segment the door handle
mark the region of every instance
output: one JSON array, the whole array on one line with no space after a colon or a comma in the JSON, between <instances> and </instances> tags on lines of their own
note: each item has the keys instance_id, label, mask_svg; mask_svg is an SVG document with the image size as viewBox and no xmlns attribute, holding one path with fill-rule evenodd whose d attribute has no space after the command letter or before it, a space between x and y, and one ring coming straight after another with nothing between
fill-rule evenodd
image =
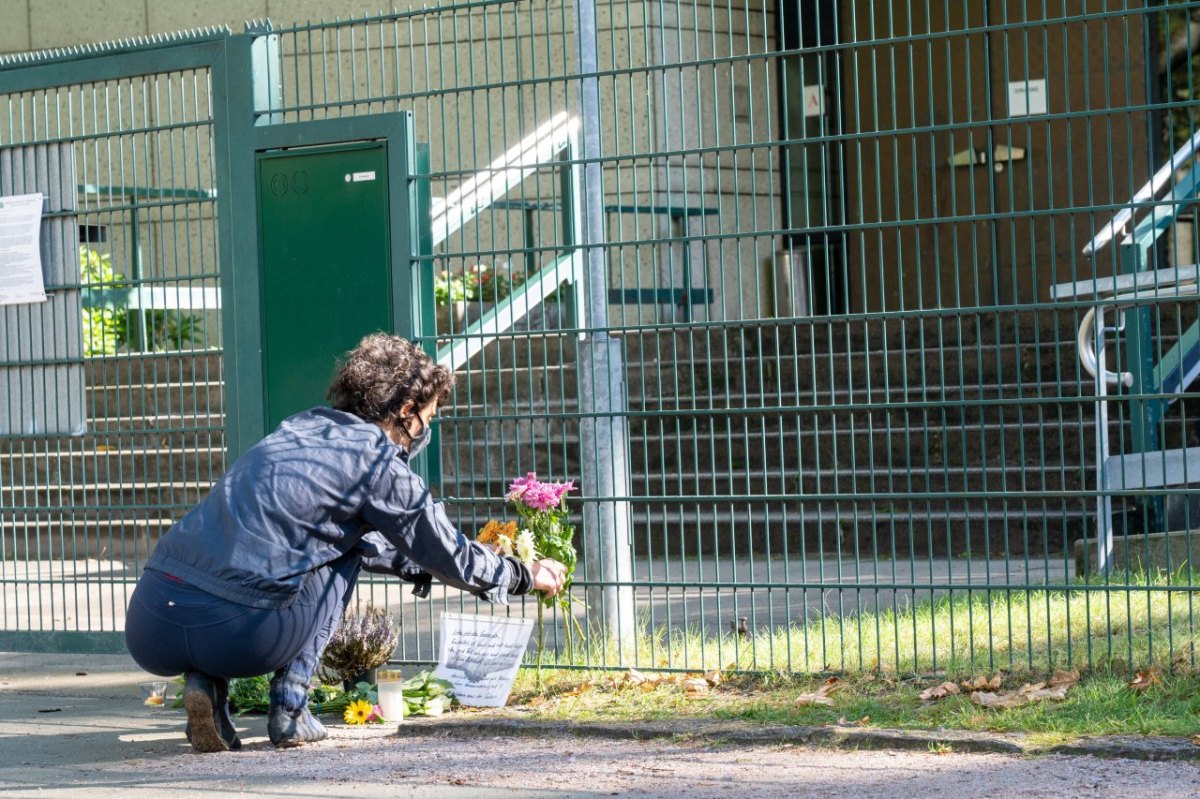
<instances>
[{"instance_id":1,"label":"door handle","mask_svg":"<svg viewBox=\"0 0 1200 799\"><path fill-rule=\"evenodd\" d=\"M990 154L986 149L967 148L955 153L948 159L949 165L953 167L993 164L993 169L998 172L1003 171L1005 163L1009 163L1025 159L1025 148L1006 145L998 143Z\"/></svg>"}]
</instances>

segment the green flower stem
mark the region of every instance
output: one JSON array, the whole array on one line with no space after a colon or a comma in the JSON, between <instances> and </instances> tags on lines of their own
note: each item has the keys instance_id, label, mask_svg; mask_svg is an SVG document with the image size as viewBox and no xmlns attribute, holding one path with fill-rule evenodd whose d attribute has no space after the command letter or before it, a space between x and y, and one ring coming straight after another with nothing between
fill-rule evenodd
<instances>
[{"instance_id":1,"label":"green flower stem","mask_svg":"<svg viewBox=\"0 0 1200 799\"><path fill-rule=\"evenodd\" d=\"M539 597L538 606L537 631L538 635L537 648L536 683L536 690L540 693L542 689L542 666L544 639L543 634L544 634L543 615L544 605Z\"/></svg>"}]
</instances>

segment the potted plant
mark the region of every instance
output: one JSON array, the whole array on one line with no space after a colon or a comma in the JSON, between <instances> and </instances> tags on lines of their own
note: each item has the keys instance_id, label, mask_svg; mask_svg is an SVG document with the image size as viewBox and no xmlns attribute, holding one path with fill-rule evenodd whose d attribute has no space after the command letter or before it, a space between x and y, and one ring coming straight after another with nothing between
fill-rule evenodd
<instances>
[{"instance_id":1,"label":"potted plant","mask_svg":"<svg viewBox=\"0 0 1200 799\"><path fill-rule=\"evenodd\" d=\"M525 275L507 264L498 267L490 264L477 263L450 270L443 270L435 276L434 285L435 304L438 312L438 333L458 332L511 294L512 290L524 281Z\"/></svg>"},{"instance_id":2,"label":"potted plant","mask_svg":"<svg viewBox=\"0 0 1200 799\"><path fill-rule=\"evenodd\" d=\"M322 655L322 678L329 683L341 682L347 691L352 690L361 682L375 684L374 670L385 664L394 652L398 642L399 629L386 610L367 603L347 610Z\"/></svg>"}]
</instances>

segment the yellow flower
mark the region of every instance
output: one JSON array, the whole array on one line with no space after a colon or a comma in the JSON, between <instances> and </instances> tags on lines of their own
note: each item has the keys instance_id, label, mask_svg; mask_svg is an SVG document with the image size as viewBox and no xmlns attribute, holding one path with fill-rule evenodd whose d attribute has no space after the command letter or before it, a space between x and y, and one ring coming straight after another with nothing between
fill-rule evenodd
<instances>
[{"instance_id":1,"label":"yellow flower","mask_svg":"<svg viewBox=\"0 0 1200 799\"><path fill-rule=\"evenodd\" d=\"M343 719L348 724L365 724L372 712L372 706L368 702L361 700L355 700L348 705L344 712Z\"/></svg>"}]
</instances>

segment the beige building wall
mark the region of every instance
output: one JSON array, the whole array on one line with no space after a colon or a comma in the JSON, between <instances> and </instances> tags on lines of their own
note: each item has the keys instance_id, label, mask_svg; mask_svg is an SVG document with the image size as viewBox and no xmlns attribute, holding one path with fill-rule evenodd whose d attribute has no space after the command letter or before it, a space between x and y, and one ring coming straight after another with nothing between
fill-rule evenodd
<instances>
[{"instance_id":1,"label":"beige building wall","mask_svg":"<svg viewBox=\"0 0 1200 799\"><path fill-rule=\"evenodd\" d=\"M605 191L608 204L703 207L710 213L677 227L663 214L608 214L611 286L630 288L680 288L682 244L662 241L681 235L715 237L690 243L693 286L713 289L714 304L693 309L695 320L757 316L761 307L759 271L777 245L767 232L780 227L780 176L775 148L753 146L777 138L773 47L774 18L761 4L737 0L719 7L600 2L598 9L600 71L613 74L601 78L602 137L605 163ZM573 10L561 0L549 0L532 8L524 4L458 12L445 28L425 23L344 28L342 38L283 34L284 106L308 108L287 116L292 119L412 109L419 140L430 142L434 171L480 169L556 111L576 112L575 85L562 77L572 73ZM364 18L360 0L31 0L1 0L0 54L47 49L222 25L241 33L245 20L270 19L278 29L309 21ZM208 213L202 221L163 217L146 219L140 234L147 275L211 272L216 270L214 228ZM187 159L178 157L182 149L154 141L137 182L204 188L211 166L204 142L193 142ZM519 213L482 215L445 244L450 253L521 247ZM99 152L91 162L96 184L130 182L131 176L113 163L136 164L147 142L136 137L122 141L129 158ZM617 325L670 321L679 314L668 306L614 305L610 320ZM657 69L663 65L752 54L765 56L729 64ZM114 260L128 260L129 231L117 224L113 232ZM526 196L554 197L554 179L549 176L525 188ZM344 105L347 99L424 93L423 98ZM456 179L450 176L434 189L435 196L453 189ZM538 218L543 230L552 231L554 213ZM726 154L712 150L733 144L752 146ZM703 156L679 151L708 150Z\"/></svg>"}]
</instances>

